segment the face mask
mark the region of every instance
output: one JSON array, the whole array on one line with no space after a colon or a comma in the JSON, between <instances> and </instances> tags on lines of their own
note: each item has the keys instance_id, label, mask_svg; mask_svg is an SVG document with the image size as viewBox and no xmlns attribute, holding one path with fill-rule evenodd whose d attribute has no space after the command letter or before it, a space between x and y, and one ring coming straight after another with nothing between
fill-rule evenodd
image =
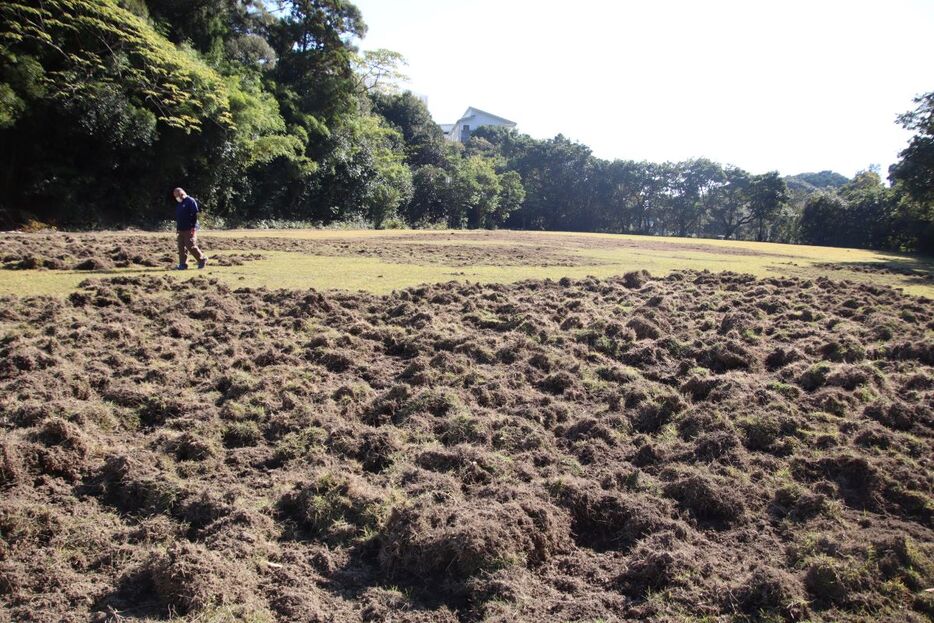
<instances>
[{"instance_id":1,"label":"face mask","mask_svg":"<svg viewBox=\"0 0 934 623\"><path fill-rule=\"evenodd\" d=\"M180 203L183 199L182 197L175 197L176 201Z\"/></svg>"}]
</instances>

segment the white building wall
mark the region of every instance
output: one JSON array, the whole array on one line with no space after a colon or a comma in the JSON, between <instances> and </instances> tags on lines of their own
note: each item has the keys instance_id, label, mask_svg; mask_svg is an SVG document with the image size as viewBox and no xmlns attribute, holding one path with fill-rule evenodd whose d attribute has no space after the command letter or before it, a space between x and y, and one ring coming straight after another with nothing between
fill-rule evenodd
<instances>
[{"instance_id":1,"label":"white building wall","mask_svg":"<svg viewBox=\"0 0 934 623\"><path fill-rule=\"evenodd\" d=\"M453 127L446 135L447 139L453 141L460 141L465 127L469 128L469 133L480 127L492 125L514 127L515 123L508 123L499 118L495 117L484 112L469 108L463 117L455 123Z\"/></svg>"}]
</instances>

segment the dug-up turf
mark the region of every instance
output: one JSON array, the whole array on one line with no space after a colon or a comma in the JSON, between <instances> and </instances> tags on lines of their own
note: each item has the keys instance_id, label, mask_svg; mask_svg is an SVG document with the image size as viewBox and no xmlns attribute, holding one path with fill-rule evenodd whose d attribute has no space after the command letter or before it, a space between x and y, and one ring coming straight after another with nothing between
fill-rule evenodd
<instances>
[{"instance_id":1,"label":"dug-up turf","mask_svg":"<svg viewBox=\"0 0 934 623\"><path fill-rule=\"evenodd\" d=\"M352 257L370 257L393 263L463 267L481 265L516 266L520 265L557 266L598 265L602 260L582 256L544 241L527 240L517 245L510 235L494 232L480 243L464 237L460 240L451 236L438 239L426 236L384 236L378 239L307 239L270 236L260 237L199 236L202 247L211 258L211 265L230 266L264 258L258 251L281 251L323 256ZM157 236L125 233L118 236L92 233L28 233L0 232L0 269L13 270L39 269L52 270L106 271L118 268L167 267L176 264L174 233ZM213 251L225 251L215 256Z\"/></svg>"},{"instance_id":2,"label":"dug-up turf","mask_svg":"<svg viewBox=\"0 0 934 623\"><path fill-rule=\"evenodd\" d=\"M239 289L199 276L182 284L167 277L129 276L87 281L67 299L6 297L0 300L0 619L20 621L390 621L417 622L536 621L929 621L934 613L934 528L932 441L934 437L934 304L884 288L822 280L765 279L727 273L676 272L660 280L637 272L619 278L526 282L510 285L441 284L412 288L387 295Z\"/></svg>"},{"instance_id":3,"label":"dug-up turf","mask_svg":"<svg viewBox=\"0 0 934 623\"><path fill-rule=\"evenodd\" d=\"M174 234L159 236L125 235L118 236L84 233L7 233L0 233L0 268L7 270L41 270L110 271L118 268L171 267L177 263L178 257L174 250ZM246 262L264 259L263 255L256 253L226 253L221 255L211 255L211 264L222 266L240 266ZM246 249L245 245L239 245L235 243L210 247L212 251L218 249Z\"/></svg>"}]
</instances>

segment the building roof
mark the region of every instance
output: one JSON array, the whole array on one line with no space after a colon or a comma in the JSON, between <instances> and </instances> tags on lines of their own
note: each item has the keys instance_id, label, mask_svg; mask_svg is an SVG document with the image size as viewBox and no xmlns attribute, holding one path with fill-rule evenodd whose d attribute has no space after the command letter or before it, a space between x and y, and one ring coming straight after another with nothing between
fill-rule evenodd
<instances>
[{"instance_id":1,"label":"building roof","mask_svg":"<svg viewBox=\"0 0 934 623\"><path fill-rule=\"evenodd\" d=\"M459 122L474 116L478 113L491 117L500 121L505 125L517 126L516 122L512 121L491 113L470 106L458 121Z\"/></svg>"}]
</instances>

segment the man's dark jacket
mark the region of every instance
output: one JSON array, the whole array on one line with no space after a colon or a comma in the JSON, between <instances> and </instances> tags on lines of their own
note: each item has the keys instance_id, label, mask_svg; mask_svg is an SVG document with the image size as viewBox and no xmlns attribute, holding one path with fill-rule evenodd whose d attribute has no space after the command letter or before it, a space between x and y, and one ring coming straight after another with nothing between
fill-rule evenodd
<instances>
[{"instance_id":1,"label":"man's dark jacket","mask_svg":"<svg viewBox=\"0 0 934 623\"><path fill-rule=\"evenodd\" d=\"M176 219L177 231L188 231L196 228L199 209L197 202L191 196L186 196L182 201L177 204L176 211Z\"/></svg>"}]
</instances>

